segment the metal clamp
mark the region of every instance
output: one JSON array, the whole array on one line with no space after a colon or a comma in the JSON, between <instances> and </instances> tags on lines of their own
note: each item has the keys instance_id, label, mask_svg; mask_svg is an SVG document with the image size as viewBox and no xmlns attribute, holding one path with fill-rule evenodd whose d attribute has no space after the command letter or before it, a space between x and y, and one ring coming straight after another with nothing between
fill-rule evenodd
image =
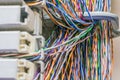
<instances>
[{"instance_id":1,"label":"metal clamp","mask_svg":"<svg viewBox=\"0 0 120 80\"><path fill-rule=\"evenodd\" d=\"M113 32L114 34L112 35L115 37L117 35L118 36L120 35L120 31L118 30L119 28L119 17L115 14L107 12L90 12L90 16L91 15L93 20L106 20L111 21L112 25ZM89 13L85 12L84 15L85 20L91 20L91 19L88 14ZM115 33L116 35L115 35L114 35Z\"/></svg>"}]
</instances>

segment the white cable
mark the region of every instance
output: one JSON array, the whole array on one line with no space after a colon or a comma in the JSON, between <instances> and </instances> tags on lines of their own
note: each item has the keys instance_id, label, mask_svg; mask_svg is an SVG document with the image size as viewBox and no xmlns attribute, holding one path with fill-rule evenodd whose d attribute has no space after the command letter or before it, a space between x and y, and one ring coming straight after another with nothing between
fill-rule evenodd
<instances>
[{"instance_id":1,"label":"white cable","mask_svg":"<svg viewBox=\"0 0 120 80\"><path fill-rule=\"evenodd\" d=\"M40 73L38 73L34 80L38 80L38 79L40 75Z\"/></svg>"}]
</instances>

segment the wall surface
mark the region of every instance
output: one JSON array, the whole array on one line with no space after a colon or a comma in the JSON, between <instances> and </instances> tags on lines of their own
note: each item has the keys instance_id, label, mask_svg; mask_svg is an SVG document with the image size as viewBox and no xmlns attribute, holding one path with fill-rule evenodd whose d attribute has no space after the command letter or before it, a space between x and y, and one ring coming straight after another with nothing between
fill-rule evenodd
<instances>
[{"instance_id":1,"label":"wall surface","mask_svg":"<svg viewBox=\"0 0 120 80\"><path fill-rule=\"evenodd\" d=\"M120 80L120 37L116 38L114 38L113 41L114 45L113 43L114 51L114 60L113 73L113 79L111 80Z\"/></svg>"},{"instance_id":2,"label":"wall surface","mask_svg":"<svg viewBox=\"0 0 120 80\"><path fill-rule=\"evenodd\" d=\"M116 38L112 41L114 41L114 46L113 44L114 48L114 60L113 73L113 79L111 80L120 80L120 37ZM120 19L120 0L110 0L112 1L111 4L112 4L111 7L112 13L114 13L118 15L119 17L119 19ZM119 24L120 24L120 21L120 20L119 21ZM120 28L120 25L119 25L119 26Z\"/></svg>"}]
</instances>

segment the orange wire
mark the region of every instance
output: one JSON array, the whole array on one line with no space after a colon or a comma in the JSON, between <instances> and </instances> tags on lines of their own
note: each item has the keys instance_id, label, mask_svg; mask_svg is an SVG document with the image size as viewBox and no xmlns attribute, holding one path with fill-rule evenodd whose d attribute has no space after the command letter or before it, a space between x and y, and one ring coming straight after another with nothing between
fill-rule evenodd
<instances>
[{"instance_id":1,"label":"orange wire","mask_svg":"<svg viewBox=\"0 0 120 80\"><path fill-rule=\"evenodd\" d=\"M62 24L62 23L57 21L49 12L47 8L47 7L42 8L45 10L51 19L55 24L58 24L65 28L70 29L68 30L73 30L73 28L66 27L66 25Z\"/></svg>"}]
</instances>

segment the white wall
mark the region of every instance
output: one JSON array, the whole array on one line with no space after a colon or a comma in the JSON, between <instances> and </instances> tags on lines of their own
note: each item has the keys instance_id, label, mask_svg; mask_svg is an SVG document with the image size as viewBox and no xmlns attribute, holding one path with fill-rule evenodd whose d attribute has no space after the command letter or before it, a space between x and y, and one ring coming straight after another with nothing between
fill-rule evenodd
<instances>
[{"instance_id":1,"label":"white wall","mask_svg":"<svg viewBox=\"0 0 120 80\"><path fill-rule=\"evenodd\" d=\"M111 80L120 80L120 37L116 38L113 39L114 45L113 43L114 51L114 59L113 72L113 79Z\"/></svg>"},{"instance_id":2,"label":"white wall","mask_svg":"<svg viewBox=\"0 0 120 80\"><path fill-rule=\"evenodd\" d=\"M120 37L116 38L114 40L114 60L113 73L113 79L111 80L120 80ZM112 4L111 7L112 13L114 13L118 15L120 20L120 0L110 0L112 1L111 4ZM119 19L119 23L120 25L120 21ZM119 27L120 27L120 26L119 25Z\"/></svg>"}]
</instances>

